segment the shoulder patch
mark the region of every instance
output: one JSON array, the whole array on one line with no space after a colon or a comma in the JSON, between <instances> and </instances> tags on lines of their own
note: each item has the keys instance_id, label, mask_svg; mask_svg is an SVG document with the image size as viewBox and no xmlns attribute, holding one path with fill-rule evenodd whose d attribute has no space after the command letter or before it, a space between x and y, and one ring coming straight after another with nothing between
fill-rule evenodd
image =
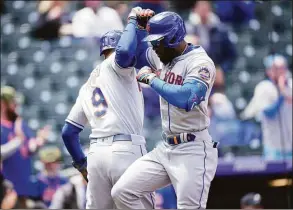
<instances>
[{"instance_id":1,"label":"shoulder patch","mask_svg":"<svg viewBox=\"0 0 293 210\"><path fill-rule=\"evenodd\" d=\"M209 70L207 67L201 67L198 72L199 75L201 79L205 80L206 81L210 80L210 76L211 78Z\"/></svg>"}]
</instances>

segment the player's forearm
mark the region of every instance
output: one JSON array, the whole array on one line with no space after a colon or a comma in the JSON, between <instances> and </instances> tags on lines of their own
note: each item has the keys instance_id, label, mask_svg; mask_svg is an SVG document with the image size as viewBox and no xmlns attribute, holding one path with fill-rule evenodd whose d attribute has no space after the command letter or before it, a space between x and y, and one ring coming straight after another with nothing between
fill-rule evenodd
<instances>
[{"instance_id":1,"label":"player's forearm","mask_svg":"<svg viewBox=\"0 0 293 210\"><path fill-rule=\"evenodd\" d=\"M1 160L4 160L8 158L18 150L22 144L22 140L16 137L16 138L3 145L1 145Z\"/></svg>"},{"instance_id":2,"label":"player's forearm","mask_svg":"<svg viewBox=\"0 0 293 210\"><path fill-rule=\"evenodd\" d=\"M137 28L137 42L136 57L136 61L135 68L140 69L145 66L150 66L150 65L147 60L146 56L146 52L148 48L149 47L147 42L145 42L141 41L147 36L147 32L146 30Z\"/></svg>"},{"instance_id":3,"label":"player's forearm","mask_svg":"<svg viewBox=\"0 0 293 210\"><path fill-rule=\"evenodd\" d=\"M204 100L207 89L204 85L201 85L201 83L196 81L192 81L184 83L182 86L180 85L169 84L157 78L155 78L151 83L151 87L162 97L169 103L179 108L184 109L187 111L193 110L194 106L198 105Z\"/></svg>"},{"instance_id":4,"label":"player's forearm","mask_svg":"<svg viewBox=\"0 0 293 210\"><path fill-rule=\"evenodd\" d=\"M81 131L81 129L67 122L66 122L62 130L62 138L66 148L75 162L78 162L85 158L85 155L82 150L79 140L79 134Z\"/></svg>"},{"instance_id":5,"label":"player's forearm","mask_svg":"<svg viewBox=\"0 0 293 210\"><path fill-rule=\"evenodd\" d=\"M137 38L136 29L137 25L136 20L132 19L130 19L126 27L123 32L119 41L116 48L116 55L115 59L117 64L121 67L125 68L129 67L134 64L137 45Z\"/></svg>"},{"instance_id":6,"label":"player's forearm","mask_svg":"<svg viewBox=\"0 0 293 210\"><path fill-rule=\"evenodd\" d=\"M275 103L268 107L263 111L264 115L269 118L274 118L278 112L280 108L284 101L285 97L281 95Z\"/></svg>"}]
</instances>

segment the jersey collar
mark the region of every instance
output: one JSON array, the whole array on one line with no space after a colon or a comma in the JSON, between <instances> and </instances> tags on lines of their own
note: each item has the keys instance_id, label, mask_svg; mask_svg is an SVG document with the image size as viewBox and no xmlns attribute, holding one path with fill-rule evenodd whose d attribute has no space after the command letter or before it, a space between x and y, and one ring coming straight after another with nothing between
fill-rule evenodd
<instances>
[{"instance_id":1,"label":"jersey collar","mask_svg":"<svg viewBox=\"0 0 293 210\"><path fill-rule=\"evenodd\" d=\"M186 50L185 50L183 54L175 58L171 61L169 65L171 66L175 66L173 65L175 64L179 61L184 59L190 55L194 53L205 52L205 51L202 47L198 45L194 45L190 43L189 42Z\"/></svg>"}]
</instances>

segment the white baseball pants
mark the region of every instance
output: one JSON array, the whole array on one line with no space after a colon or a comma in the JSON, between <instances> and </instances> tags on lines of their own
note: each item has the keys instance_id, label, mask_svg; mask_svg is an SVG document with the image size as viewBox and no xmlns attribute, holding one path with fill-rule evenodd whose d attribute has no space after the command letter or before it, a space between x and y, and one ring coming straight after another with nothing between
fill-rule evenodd
<instances>
[{"instance_id":1,"label":"white baseball pants","mask_svg":"<svg viewBox=\"0 0 293 210\"><path fill-rule=\"evenodd\" d=\"M130 135L132 136L132 141L113 141L113 136L97 140L97 142L90 145L89 153L87 157L88 163L87 169L88 171L88 183L86 195L86 209L111 209L116 208L113 200L111 196L111 190L113 186L128 167L137 159L147 153L145 145L145 141L143 137L134 135ZM154 194L150 192L141 197L140 202L143 208L150 209L154 209Z\"/></svg>"},{"instance_id":2,"label":"white baseball pants","mask_svg":"<svg viewBox=\"0 0 293 210\"><path fill-rule=\"evenodd\" d=\"M178 145L172 146L164 142L162 142L152 151L137 160L130 166L113 187L111 193L116 205L117 209L145 209L140 199L143 196L167 185L173 184L177 197L177 209L187 209L206 208L206 206L210 185L215 175L218 159L218 149L213 147L214 145L211 139L207 140L201 139L199 135L197 135L198 139L193 142L183 143Z\"/></svg>"}]
</instances>

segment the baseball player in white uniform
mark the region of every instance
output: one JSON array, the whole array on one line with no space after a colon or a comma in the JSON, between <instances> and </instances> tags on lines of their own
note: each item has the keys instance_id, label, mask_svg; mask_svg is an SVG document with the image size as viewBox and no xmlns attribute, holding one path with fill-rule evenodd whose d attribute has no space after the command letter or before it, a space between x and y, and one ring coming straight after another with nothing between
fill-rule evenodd
<instances>
[{"instance_id":1,"label":"baseball player in white uniform","mask_svg":"<svg viewBox=\"0 0 293 210\"><path fill-rule=\"evenodd\" d=\"M88 80L80 89L79 95L66 120L65 126L62 131L62 137L66 147L73 159L73 164L83 175L88 182L86 195L87 199L86 206L87 209L110 209L115 208L111 195L111 189L126 169L131 164L138 158L147 153L145 145L147 143L142 135L143 129L143 118L144 114L143 97L136 78L135 63L135 56L137 43L133 41L136 37L131 38L131 34L135 34L137 23L136 19L130 19L123 33L118 31L111 31L105 34L101 39L101 55L105 55L105 60L93 70ZM88 121L92 129L90 136L91 141L89 151L86 158L83 152L78 137L79 132L82 131ZM143 207L149 209L154 207L154 194L148 193L141 200Z\"/></svg>"},{"instance_id":2,"label":"baseball player in white uniform","mask_svg":"<svg viewBox=\"0 0 293 210\"><path fill-rule=\"evenodd\" d=\"M292 157L292 78L289 73L286 60L283 56L276 54L278 55L271 55L265 58L266 73L268 78L260 82L255 88L253 97L246 108L241 114L241 119L249 119L255 117L259 117L261 121L263 141L263 155L266 160L282 160L285 158L291 161Z\"/></svg>"},{"instance_id":3,"label":"baseball player in white uniform","mask_svg":"<svg viewBox=\"0 0 293 210\"><path fill-rule=\"evenodd\" d=\"M184 38L186 34L184 22L180 16L173 12L162 12L152 17L147 23L146 28L148 35L137 42L147 44L137 61L142 65L147 66L139 71L137 81L150 85L160 96L160 101L163 132L163 141L153 150L133 163L125 172L114 186L111 193L118 209L142 209L143 205L139 199L146 194L173 183L177 198L177 208L181 209L194 208L206 208L210 185L215 175L218 158L217 143L213 141L207 129L210 123L207 111L208 98L215 79L215 67L213 62L202 47L193 45L185 42ZM140 16L147 16L153 12L149 9L141 11ZM147 42L151 43L152 47L148 47Z\"/></svg>"}]
</instances>

